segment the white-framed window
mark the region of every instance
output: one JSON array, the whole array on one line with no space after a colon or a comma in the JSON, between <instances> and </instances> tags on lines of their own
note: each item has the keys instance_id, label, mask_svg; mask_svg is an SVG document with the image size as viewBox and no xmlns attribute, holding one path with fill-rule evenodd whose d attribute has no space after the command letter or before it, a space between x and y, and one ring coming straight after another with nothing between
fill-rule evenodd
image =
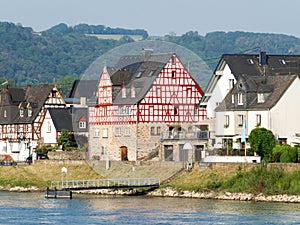
<instances>
[{"instance_id":1,"label":"white-framed window","mask_svg":"<svg viewBox=\"0 0 300 225\"><path fill-rule=\"evenodd\" d=\"M149 106L149 115L153 115L154 111L154 107L153 106Z\"/></svg>"},{"instance_id":2,"label":"white-framed window","mask_svg":"<svg viewBox=\"0 0 300 225\"><path fill-rule=\"evenodd\" d=\"M224 126L225 128L229 127L230 123L230 119L229 115L225 115L225 122Z\"/></svg>"},{"instance_id":3,"label":"white-framed window","mask_svg":"<svg viewBox=\"0 0 300 225\"><path fill-rule=\"evenodd\" d=\"M256 126L260 126L261 124L261 114L256 114Z\"/></svg>"},{"instance_id":4,"label":"white-framed window","mask_svg":"<svg viewBox=\"0 0 300 225\"><path fill-rule=\"evenodd\" d=\"M233 93L231 96L232 105L234 103L234 99L235 97Z\"/></svg>"},{"instance_id":5,"label":"white-framed window","mask_svg":"<svg viewBox=\"0 0 300 225\"><path fill-rule=\"evenodd\" d=\"M115 136L121 136L121 127L116 127L114 128Z\"/></svg>"},{"instance_id":6,"label":"white-framed window","mask_svg":"<svg viewBox=\"0 0 300 225\"><path fill-rule=\"evenodd\" d=\"M51 133L51 122L49 120L47 123L47 133Z\"/></svg>"},{"instance_id":7,"label":"white-framed window","mask_svg":"<svg viewBox=\"0 0 300 225\"><path fill-rule=\"evenodd\" d=\"M81 129L85 129L86 127L86 122L84 121L79 121L79 128Z\"/></svg>"},{"instance_id":8,"label":"white-framed window","mask_svg":"<svg viewBox=\"0 0 300 225\"><path fill-rule=\"evenodd\" d=\"M105 146L101 146L101 153L102 155L106 155L107 153L107 147Z\"/></svg>"},{"instance_id":9,"label":"white-framed window","mask_svg":"<svg viewBox=\"0 0 300 225\"><path fill-rule=\"evenodd\" d=\"M24 117L24 109L22 108L21 107L19 113L20 111L20 117Z\"/></svg>"},{"instance_id":10,"label":"white-framed window","mask_svg":"<svg viewBox=\"0 0 300 225\"><path fill-rule=\"evenodd\" d=\"M31 108L26 109L28 110L28 117L32 117L32 108Z\"/></svg>"},{"instance_id":11,"label":"white-framed window","mask_svg":"<svg viewBox=\"0 0 300 225\"><path fill-rule=\"evenodd\" d=\"M8 111L4 110L4 114L3 115L5 119L7 116L7 112Z\"/></svg>"},{"instance_id":12,"label":"white-framed window","mask_svg":"<svg viewBox=\"0 0 300 225\"><path fill-rule=\"evenodd\" d=\"M103 128L102 135L103 138L108 138L108 128Z\"/></svg>"},{"instance_id":13,"label":"white-framed window","mask_svg":"<svg viewBox=\"0 0 300 225\"><path fill-rule=\"evenodd\" d=\"M243 94L242 93L238 93L238 105L243 105Z\"/></svg>"},{"instance_id":14,"label":"white-framed window","mask_svg":"<svg viewBox=\"0 0 300 225\"><path fill-rule=\"evenodd\" d=\"M263 93L258 93L257 96L257 103L264 103L265 102L264 95Z\"/></svg>"},{"instance_id":15,"label":"white-framed window","mask_svg":"<svg viewBox=\"0 0 300 225\"><path fill-rule=\"evenodd\" d=\"M94 132L94 136L95 138L99 137L99 129L95 129Z\"/></svg>"},{"instance_id":16,"label":"white-framed window","mask_svg":"<svg viewBox=\"0 0 300 225\"><path fill-rule=\"evenodd\" d=\"M124 135L126 136L130 136L131 135L131 131L129 127L125 127L124 130Z\"/></svg>"},{"instance_id":17,"label":"white-framed window","mask_svg":"<svg viewBox=\"0 0 300 225\"><path fill-rule=\"evenodd\" d=\"M238 126L242 126L243 125L244 115L240 115L242 114L238 115Z\"/></svg>"},{"instance_id":18,"label":"white-framed window","mask_svg":"<svg viewBox=\"0 0 300 225\"><path fill-rule=\"evenodd\" d=\"M131 98L135 98L136 94L135 92L135 88L133 84L132 86L131 84L130 91Z\"/></svg>"}]
</instances>

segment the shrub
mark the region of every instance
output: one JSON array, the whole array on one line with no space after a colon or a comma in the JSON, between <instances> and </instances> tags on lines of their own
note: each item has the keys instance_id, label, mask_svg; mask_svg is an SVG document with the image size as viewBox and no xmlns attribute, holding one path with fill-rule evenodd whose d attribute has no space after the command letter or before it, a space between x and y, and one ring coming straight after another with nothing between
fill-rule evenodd
<instances>
[{"instance_id":1,"label":"shrub","mask_svg":"<svg viewBox=\"0 0 300 225\"><path fill-rule=\"evenodd\" d=\"M287 152L283 152L280 157L280 162L283 163L288 163L292 162L292 161L288 152L286 151Z\"/></svg>"}]
</instances>

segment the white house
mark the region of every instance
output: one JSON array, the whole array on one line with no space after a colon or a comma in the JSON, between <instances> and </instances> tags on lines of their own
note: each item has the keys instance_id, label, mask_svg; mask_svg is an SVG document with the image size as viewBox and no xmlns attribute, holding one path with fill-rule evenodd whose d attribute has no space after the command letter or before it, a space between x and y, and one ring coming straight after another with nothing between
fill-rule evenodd
<instances>
[{"instance_id":1,"label":"white house","mask_svg":"<svg viewBox=\"0 0 300 225\"><path fill-rule=\"evenodd\" d=\"M245 133L247 137L255 127L263 127L273 132L275 136L281 143L285 143L293 145L300 143L300 125L299 114L300 108L298 96L300 96L300 81L298 75L272 76L240 76L240 77L231 91L227 94L225 98L216 109L216 147L223 147L228 145L232 148L241 149L241 141L242 124L245 119L246 127Z\"/></svg>"}]
</instances>

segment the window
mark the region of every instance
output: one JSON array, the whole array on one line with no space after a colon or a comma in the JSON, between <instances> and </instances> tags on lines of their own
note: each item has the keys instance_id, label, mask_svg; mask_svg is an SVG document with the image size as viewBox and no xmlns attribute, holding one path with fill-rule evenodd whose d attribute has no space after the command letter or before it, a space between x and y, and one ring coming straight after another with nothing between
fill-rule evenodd
<instances>
[{"instance_id":1,"label":"window","mask_svg":"<svg viewBox=\"0 0 300 225\"><path fill-rule=\"evenodd\" d=\"M229 89L232 89L234 85L234 79L229 79Z\"/></svg>"},{"instance_id":2,"label":"window","mask_svg":"<svg viewBox=\"0 0 300 225\"><path fill-rule=\"evenodd\" d=\"M251 59L247 59L247 62L250 64L254 64L254 61Z\"/></svg>"},{"instance_id":3,"label":"window","mask_svg":"<svg viewBox=\"0 0 300 225\"><path fill-rule=\"evenodd\" d=\"M4 115L3 115L5 119L7 116L7 112L8 111L4 110Z\"/></svg>"},{"instance_id":4,"label":"window","mask_svg":"<svg viewBox=\"0 0 300 225\"><path fill-rule=\"evenodd\" d=\"M155 71L156 70L151 70L148 75L148 77L154 76L153 75Z\"/></svg>"},{"instance_id":5,"label":"window","mask_svg":"<svg viewBox=\"0 0 300 225\"><path fill-rule=\"evenodd\" d=\"M225 115L225 122L224 126L225 128L229 127L230 122L229 117L229 115Z\"/></svg>"},{"instance_id":6,"label":"window","mask_svg":"<svg viewBox=\"0 0 300 225\"><path fill-rule=\"evenodd\" d=\"M234 94L232 94L231 99L232 103L234 103Z\"/></svg>"},{"instance_id":7,"label":"window","mask_svg":"<svg viewBox=\"0 0 300 225\"><path fill-rule=\"evenodd\" d=\"M158 126L156 129L156 134L159 135L161 134L161 127Z\"/></svg>"},{"instance_id":8,"label":"window","mask_svg":"<svg viewBox=\"0 0 300 225\"><path fill-rule=\"evenodd\" d=\"M174 115L178 115L178 108L180 107L176 106L174 108Z\"/></svg>"},{"instance_id":9,"label":"window","mask_svg":"<svg viewBox=\"0 0 300 225\"><path fill-rule=\"evenodd\" d=\"M256 126L260 126L261 124L261 114L257 114L256 117Z\"/></svg>"},{"instance_id":10,"label":"window","mask_svg":"<svg viewBox=\"0 0 300 225\"><path fill-rule=\"evenodd\" d=\"M86 122L84 121L79 121L79 128L81 129L85 129L86 127Z\"/></svg>"},{"instance_id":11,"label":"window","mask_svg":"<svg viewBox=\"0 0 300 225\"><path fill-rule=\"evenodd\" d=\"M102 132L103 132L102 135L103 138L108 138L108 128L104 128Z\"/></svg>"},{"instance_id":12,"label":"window","mask_svg":"<svg viewBox=\"0 0 300 225\"><path fill-rule=\"evenodd\" d=\"M283 59L281 59L279 60L280 64L285 65L286 65L286 61Z\"/></svg>"},{"instance_id":13,"label":"window","mask_svg":"<svg viewBox=\"0 0 300 225\"><path fill-rule=\"evenodd\" d=\"M241 126L243 125L244 115L238 115L238 126L242 127Z\"/></svg>"},{"instance_id":14,"label":"window","mask_svg":"<svg viewBox=\"0 0 300 225\"><path fill-rule=\"evenodd\" d=\"M155 135L155 127L150 127L150 135L153 136Z\"/></svg>"},{"instance_id":15,"label":"window","mask_svg":"<svg viewBox=\"0 0 300 225\"><path fill-rule=\"evenodd\" d=\"M24 117L24 109L22 108L20 108L20 117Z\"/></svg>"},{"instance_id":16,"label":"window","mask_svg":"<svg viewBox=\"0 0 300 225\"><path fill-rule=\"evenodd\" d=\"M129 127L125 127L124 134L126 136L130 136L131 135L131 131Z\"/></svg>"},{"instance_id":17,"label":"window","mask_svg":"<svg viewBox=\"0 0 300 225\"><path fill-rule=\"evenodd\" d=\"M139 71L136 76L136 78L140 78L142 76L143 72L144 71Z\"/></svg>"},{"instance_id":18,"label":"window","mask_svg":"<svg viewBox=\"0 0 300 225\"><path fill-rule=\"evenodd\" d=\"M242 93L238 93L238 105L243 105L243 94Z\"/></svg>"},{"instance_id":19,"label":"window","mask_svg":"<svg viewBox=\"0 0 300 225\"><path fill-rule=\"evenodd\" d=\"M32 117L32 109L30 108L28 108L28 117Z\"/></svg>"},{"instance_id":20,"label":"window","mask_svg":"<svg viewBox=\"0 0 300 225\"><path fill-rule=\"evenodd\" d=\"M172 78L176 78L175 77L176 72L174 71L172 71Z\"/></svg>"},{"instance_id":21,"label":"window","mask_svg":"<svg viewBox=\"0 0 300 225\"><path fill-rule=\"evenodd\" d=\"M135 98L135 89L134 85L131 85L130 92L130 94L131 98Z\"/></svg>"},{"instance_id":22,"label":"window","mask_svg":"<svg viewBox=\"0 0 300 225\"><path fill-rule=\"evenodd\" d=\"M100 130L96 129L94 131L94 137L99 137L99 131Z\"/></svg>"},{"instance_id":23,"label":"window","mask_svg":"<svg viewBox=\"0 0 300 225\"><path fill-rule=\"evenodd\" d=\"M158 87L156 89L156 96L159 97L161 96L161 89L162 88Z\"/></svg>"},{"instance_id":24,"label":"window","mask_svg":"<svg viewBox=\"0 0 300 225\"><path fill-rule=\"evenodd\" d=\"M106 155L107 153L107 147L106 146L102 146L101 149L101 153L102 155Z\"/></svg>"},{"instance_id":25,"label":"window","mask_svg":"<svg viewBox=\"0 0 300 225\"><path fill-rule=\"evenodd\" d=\"M121 136L121 128L119 127L115 127L115 136Z\"/></svg>"},{"instance_id":26,"label":"window","mask_svg":"<svg viewBox=\"0 0 300 225\"><path fill-rule=\"evenodd\" d=\"M260 103L264 103L265 102L264 95L263 93L258 93L257 96L257 102Z\"/></svg>"},{"instance_id":27,"label":"window","mask_svg":"<svg viewBox=\"0 0 300 225\"><path fill-rule=\"evenodd\" d=\"M192 91L191 88L187 88L187 97L191 97L191 95Z\"/></svg>"},{"instance_id":28,"label":"window","mask_svg":"<svg viewBox=\"0 0 300 225\"><path fill-rule=\"evenodd\" d=\"M149 115L153 115L154 109L154 107L153 106L149 106Z\"/></svg>"},{"instance_id":29,"label":"window","mask_svg":"<svg viewBox=\"0 0 300 225\"><path fill-rule=\"evenodd\" d=\"M122 98L126 98L126 87L124 86L123 85L122 89L121 93L122 91L121 95L122 93Z\"/></svg>"},{"instance_id":30,"label":"window","mask_svg":"<svg viewBox=\"0 0 300 225\"><path fill-rule=\"evenodd\" d=\"M47 133L51 133L51 124L49 120L47 123Z\"/></svg>"}]
</instances>

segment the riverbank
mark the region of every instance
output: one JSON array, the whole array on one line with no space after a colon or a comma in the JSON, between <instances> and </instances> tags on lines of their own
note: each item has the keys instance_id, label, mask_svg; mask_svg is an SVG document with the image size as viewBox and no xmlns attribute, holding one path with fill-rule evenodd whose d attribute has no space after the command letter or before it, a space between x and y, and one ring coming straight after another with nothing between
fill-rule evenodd
<instances>
[{"instance_id":1,"label":"riverbank","mask_svg":"<svg viewBox=\"0 0 300 225\"><path fill-rule=\"evenodd\" d=\"M139 165L128 162L111 162L109 168L105 168L106 162L88 163L84 160L74 161L60 161L51 160L36 162L35 165L21 166L4 166L0 167L0 190L19 192L28 192L45 191L46 187L50 186L51 181L64 179L73 180L86 180L106 178L129 177L160 177L162 186L160 188L147 193L147 190L96 190L80 192L74 192L78 194L110 195L140 195L142 194L150 196L209 199L248 201L283 202L300 203L300 172L297 166L283 165L262 166L259 164L245 164L225 165L217 164L207 168L200 168L196 164L192 170L182 170L182 164L166 162L145 162ZM68 173L66 174L62 173L62 167L67 167Z\"/></svg>"}]
</instances>

